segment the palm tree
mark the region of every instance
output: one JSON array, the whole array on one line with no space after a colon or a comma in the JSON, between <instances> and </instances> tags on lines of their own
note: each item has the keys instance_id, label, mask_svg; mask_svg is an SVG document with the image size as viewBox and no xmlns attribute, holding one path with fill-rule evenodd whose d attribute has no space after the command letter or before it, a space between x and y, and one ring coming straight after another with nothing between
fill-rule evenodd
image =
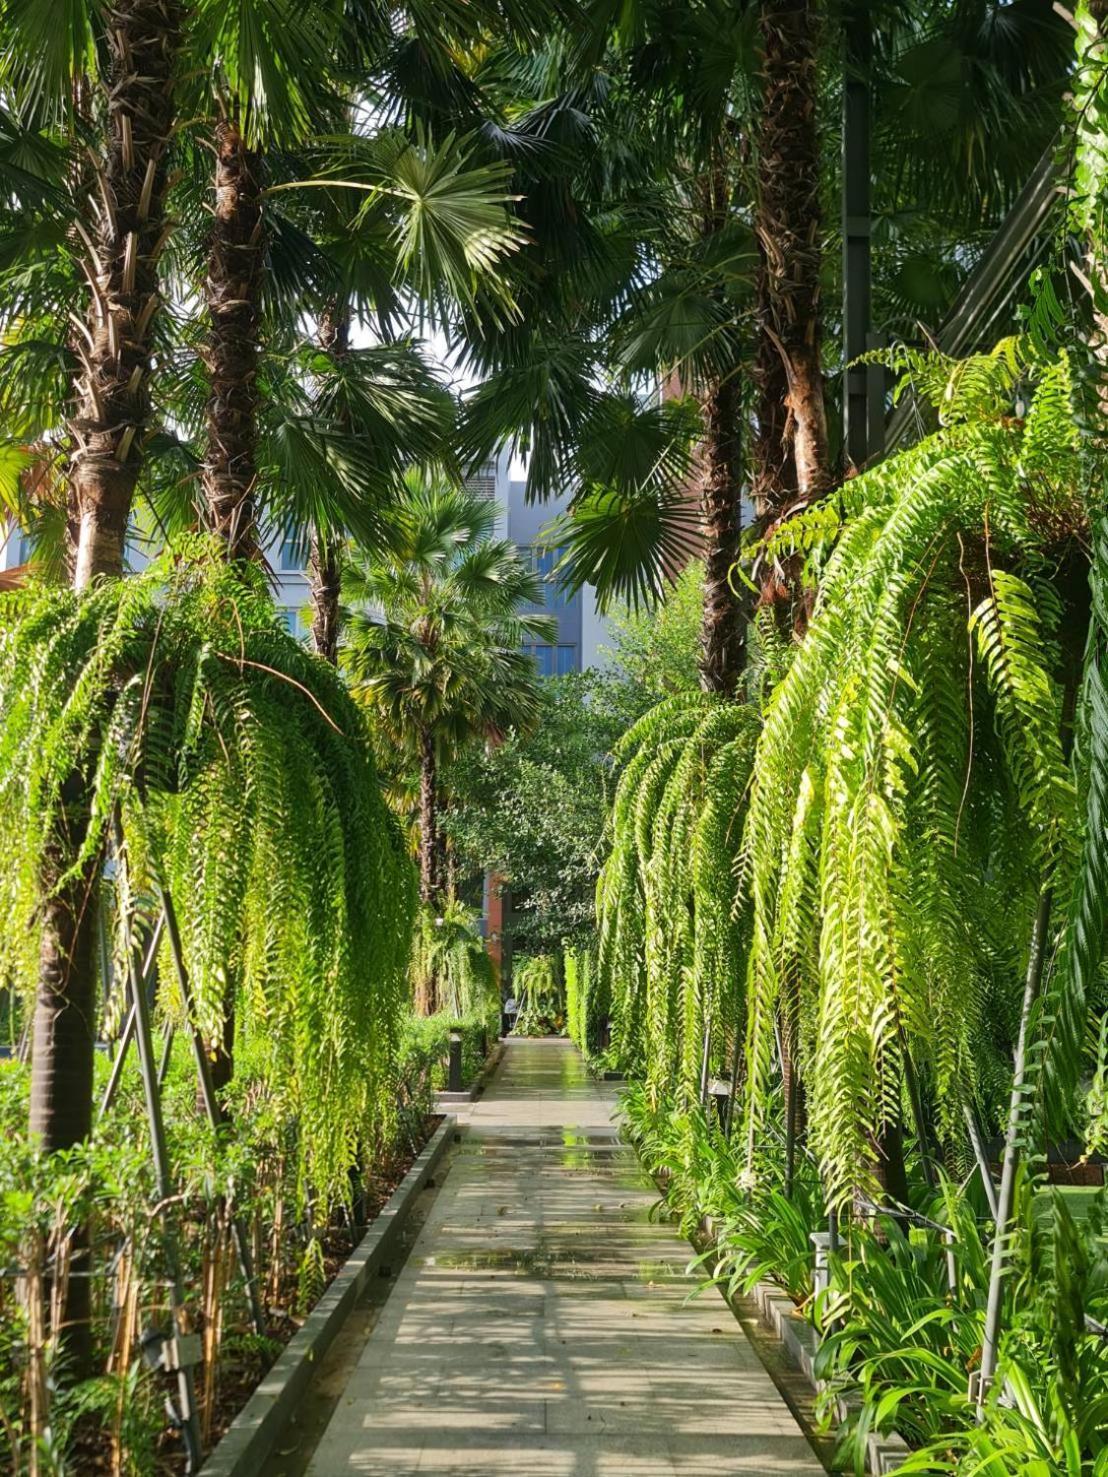
<instances>
[{"instance_id":1,"label":"palm tree","mask_svg":"<svg viewBox=\"0 0 1108 1477\"><path fill-rule=\"evenodd\" d=\"M73 363L68 418L68 500L77 520L73 581L77 589L122 572L125 535L150 421L151 352L159 308L158 263L168 235L165 206L182 34L182 12L177 0L117 0L106 13L97 6L73 6L67 27L52 24L49 6L6 6L0 16L6 83L13 96L44 122L64 118L94 93L95 122L84 197L72 201L68 212L87 286L66 338ZM92 943L100 849L85 846L90 818L89 767L96 756L84 752L71 767L40 861L41 915L40 963L32 1029L31 1132L47 1153L66 1149L84 1140L91 1131L95 1025L95 973ZM83 1372L91 1353L86 1235L79 1231L61 1325L73 1370Z\"/></svg>"},{"instance_id":2,"label":"palm tree","mask_svg":"<svg viewBox=\"0 0 1108 1477\"><path fill-rule=\"evenodd\" d=\"M344 574L344 592L349 605L342 659L357 696L369 707L384 742L402 753L419 775L418 836L421 902L430 909L442 900L444 885L438 842L443 767L469 742L491 738L509 726L525 727L538 716L539 682L534 661L523 649L524 643L554 640L556 620L525 610L541 600L541 582L508 541L494 536L497 509L493 503L444 483L410 476L405 497L391 517L392 545L378 551L356 551Z\"/></svg>"}]
</instances>

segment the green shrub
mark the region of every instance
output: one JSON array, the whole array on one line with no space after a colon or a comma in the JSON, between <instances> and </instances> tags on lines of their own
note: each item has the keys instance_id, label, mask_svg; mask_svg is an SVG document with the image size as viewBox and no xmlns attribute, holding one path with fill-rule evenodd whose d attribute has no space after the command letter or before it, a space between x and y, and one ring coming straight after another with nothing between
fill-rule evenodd
<instances>
[{"instance_id":1,"label":"green shrub","mask_svg":"<svg viewBox=\"0 0 1108 1477\"><path fill-rule=\"evenodd\" d=\"M514 1028L516 1034L523 1036L539 1036L564 1033L566 1026L566 995L561 958L552 954L539 954L516 960L513 974L513 983L520 1010Z\"/></svg>"}]
</instances>

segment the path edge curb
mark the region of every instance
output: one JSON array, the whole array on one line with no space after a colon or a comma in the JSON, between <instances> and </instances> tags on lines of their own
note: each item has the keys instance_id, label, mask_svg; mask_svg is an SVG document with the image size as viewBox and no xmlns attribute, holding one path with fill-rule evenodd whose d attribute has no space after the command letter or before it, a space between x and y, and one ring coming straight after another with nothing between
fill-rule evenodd
<instances>
[{"instance_id":1,"label":"path edge curb","mask_svg":"<svg viewBox=\"0 0 1108 1477\"><path fill-rule=\"evenodd\" d=\"M330 1346L367 1283L397 1239L418 1192L422 1190L451 1143L457 1126L455 1116L447 1114L412 1164L411 1168L298 1330L232 1422L201 1469L200 1477L255 1477L263 1472L286 1424Z\"/></svg>"}]
</instances>

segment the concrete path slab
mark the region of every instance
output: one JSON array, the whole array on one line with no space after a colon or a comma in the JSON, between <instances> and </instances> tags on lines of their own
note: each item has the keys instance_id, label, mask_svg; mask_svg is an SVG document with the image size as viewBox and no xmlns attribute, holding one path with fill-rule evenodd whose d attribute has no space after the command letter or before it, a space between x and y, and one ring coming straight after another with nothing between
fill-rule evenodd
<instances>
[{"instance_id":1,"label":"concrete path slab","mask_svg":"<svg viewBox=\"0 0 1108 1477\"><path fill-rule=\"evenodd\" d=\"M714 1292L689 1300L688 1247L670 1227L649 1217L658 1196L613 1130L614 1091L590 1079L576 1049L564 1041L511 1041L489 1090L468 1112L464 1138L408 1261L355 1367L309 1468L310 1477L401 1477L414 1473L474 1477L540 1474L544 1477L725 1477L816 1476L824 1470L741 1328Z\"/></svg>"}]
</instances>

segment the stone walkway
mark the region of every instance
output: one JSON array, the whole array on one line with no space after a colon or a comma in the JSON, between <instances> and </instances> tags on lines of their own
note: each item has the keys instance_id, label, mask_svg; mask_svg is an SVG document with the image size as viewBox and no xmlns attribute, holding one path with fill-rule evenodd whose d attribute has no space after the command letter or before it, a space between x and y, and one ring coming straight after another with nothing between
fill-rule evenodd
<instances>
[{"instance_id":1,"label":"stone walkway","mask_svg":"<svg viewBox=\"0 0 1108 1477\"><path fill-rule=\"evenodd\" d=\"M612 1127L613 1093L588 1078L577 1050L565 1042L513 1041L484 1097L470 1110L465 1135L425 1225L351 1377L312 1460L309 1477L424 1474L548 1474L552 1477L674 1477L687 1474L820 1474L823 1469L739 1325L714 1290L689 1300L688 1245L648 1215L657 1195Z\"/></svg>"}]
</instances>

